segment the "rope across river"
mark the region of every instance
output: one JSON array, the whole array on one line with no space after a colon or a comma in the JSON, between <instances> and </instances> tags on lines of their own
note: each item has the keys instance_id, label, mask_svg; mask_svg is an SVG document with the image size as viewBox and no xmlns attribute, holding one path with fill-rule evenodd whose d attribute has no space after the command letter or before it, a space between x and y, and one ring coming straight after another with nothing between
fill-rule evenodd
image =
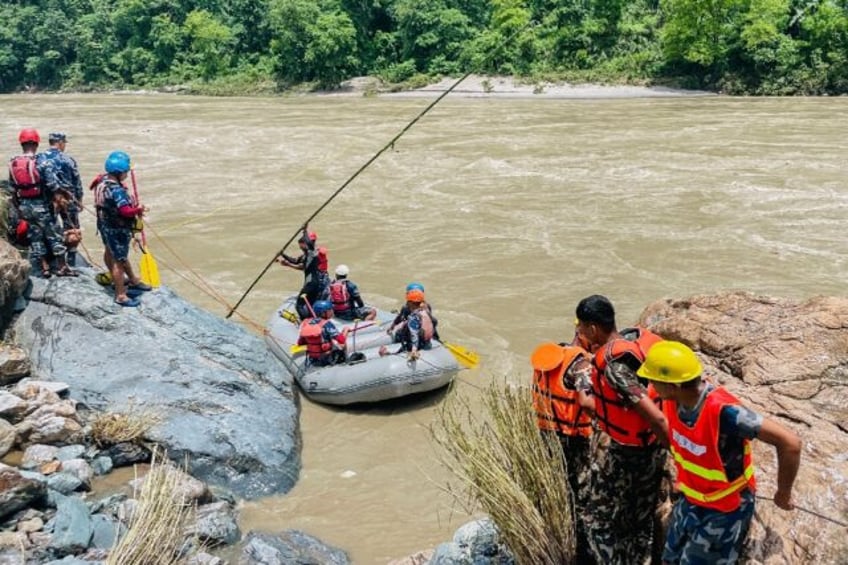
<instances>
[{"instance_id":1,"label":"rope across river","mask_svg":"<svg viewBox=\"0 0 848 565\"><path fill-rule=\"evenodd\" d=\"M312 220L316 217L349 185L364 171L385 152L394 146L397 141L415 124L461 83L474 72L469 71L456 81L409 122L387 143L361 166L340 186L331 194L329 198L303 222L303 227L297 230L271 259L227 314L225 318L230 318L253 289L276 261L277 257L284 252L288 247L301 233ZM535 24L531 21L516 30L501 43L497 49L493 49L486 58L482 60L480 64L485 63L497 53L499 49L510 42L527 28Z\"/></svg>"}]
</instances>

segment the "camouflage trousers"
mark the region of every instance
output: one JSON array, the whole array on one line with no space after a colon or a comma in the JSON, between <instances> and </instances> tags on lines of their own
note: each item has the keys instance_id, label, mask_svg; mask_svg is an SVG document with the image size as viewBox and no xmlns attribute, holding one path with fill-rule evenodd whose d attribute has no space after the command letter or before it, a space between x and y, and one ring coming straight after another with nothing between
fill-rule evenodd
<instances>
[{"instance_id":1,"label":"camouflage trousers","mask_svg":"<svg viewBox=\"0 0 848 565\"><path fill-rule=\"evenodd\" d=\"M590 504L590 482L591 448L590 438L579 436L572 436L560 435L559 439L566 465L567 478L572 495L576 545L575 560L581 565L594 565L595 561L588 543L584 517Z\"/></svg>"},{"instance_id":2,"label":"camouflage trousers","mask_svg":"<svg viewBox=\"0 0 848 565\"><path fill-rule=\"evenodd\" d=\"M592 465L588 512L586 516L586 528L590 546L597 562L607 565L640 565L651 561L655 511L659 502L659 490L667 456L666 450L659 446L641 447L624 446L612 441L605 454L594 459Z\"/></svg>"},{"instance_id":3,"label":"camouflage trousers","mask_svg":"<svg viewBox=\"0 0 848 565\"><path fill-rule=\"evenodd\" d=\"M672 564L689 565L733 565L738 561L742 547L748 532L755 508L754 496L748 491L744 491L739 508L732 512L726 513L697 506L690 503L682 496L674 505L662 560Z\"/></svg>"},{"instance_id":4,"label":"camouflage trousers","mask_svg":"<svg viewBox=\"0 0 848 565\"><path fill-rule=\"evenodd\" d=\"M66 250L63 241L63 237L57 225L51 207L41 199L22 199L19 205L20 217L29 223L27 234L30 244L30 260L37 261L47 256L48 251L57 257L64 257Z\"/></svg>"}]
</instances>

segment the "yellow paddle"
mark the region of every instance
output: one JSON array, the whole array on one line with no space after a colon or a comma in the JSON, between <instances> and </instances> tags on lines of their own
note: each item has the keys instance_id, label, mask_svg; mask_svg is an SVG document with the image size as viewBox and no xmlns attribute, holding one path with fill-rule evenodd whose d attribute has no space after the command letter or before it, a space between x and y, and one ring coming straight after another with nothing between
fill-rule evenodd
<instances>
[{"instance_id":1,"label":"yellow paddle","mask_svg":"<svg viewBox=\"0 0 848 565\"><path fill-rule=\"evenodd\" d=\"M458 362L467 368L471 369L476 368L479 364L479 355L475 352L468 349L462 346L442 341L441 343L454 355Z\"/></svg>"},{"instance_id":2,"label":"yellow paddle","mask_svg":"<svg viewBox=\"0 0 848 565\"><path fill-rule=\"evenodd\" d=\"M149 251L146 241L146 237L142 222L140 231L142 242L141 248L142 256L140 263L140 277L142 281L153 287L159 287L161 283L158 267L155 260ZM134 197L136 206L139 203L137 185L134 170L130 168L130 173Z\"/></svg>"}]
</instances>

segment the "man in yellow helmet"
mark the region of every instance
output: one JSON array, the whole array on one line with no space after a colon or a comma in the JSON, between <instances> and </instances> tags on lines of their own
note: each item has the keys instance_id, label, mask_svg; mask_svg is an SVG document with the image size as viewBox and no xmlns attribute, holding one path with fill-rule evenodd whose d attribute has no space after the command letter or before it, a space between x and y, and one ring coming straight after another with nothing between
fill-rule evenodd
<instances>
[{"instance_id":1,"label":"man in yellow helmet","mask_svg":"<svg viewBox=\"0 0 848 565\"><path fill-rule=\"evenodd\" d=\"M670 447L677 471L677 487L682 495L674 506L662 559L664 563L737 563L755 508L755 481L750 440L759 439L776 447L778 462L777 490L774 496L775 505L786 510L794 509L790 494L800 462L801 441L793 431L742 406L739 400L723 388L702 379L702 365L693 351L682 343L670 341L656 343L648 352L644 362L637 372L639 376L650 380L663 401L663 409L669 425Z\"/></svg>"}]
</instances>

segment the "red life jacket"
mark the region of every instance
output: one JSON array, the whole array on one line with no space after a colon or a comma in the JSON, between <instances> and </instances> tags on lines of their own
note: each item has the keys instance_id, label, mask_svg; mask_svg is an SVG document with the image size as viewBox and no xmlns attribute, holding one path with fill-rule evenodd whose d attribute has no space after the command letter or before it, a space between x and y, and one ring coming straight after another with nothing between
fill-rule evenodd
<instances>
[{"instance_id":1,"label":"red life jacket","mask_svg":"<svg viewBox=\"0 0 848 565\"><path fill-rule=\"evenodd\" d=\"M310 318L301 323L299 336L305 342L308 357L312 359L319 359L332 349L330 341L326 340L323 333L323 329L329 319L322 319Z\"/></svg>"},{"instance_id":2,"label":"red life jacket","mask_svg":"<svg viewBox=\"0 0 848 565\"><path fill-rule=\"evenodd\" d=\"M538 347L531 358L534 370L532 391L534 408L537 418L537 424L540 430L554 431L562 435L589 437L592 433L591 416L579 406L577 390L568 386L564 379L566 374L579 359L588 359L588 355L582 348L570 346L562 346L552 343L547 343Z\"/></svg>"},{"instance_id":3,"label":"red life jacket","mask_svg":"<svg viewBox=\"0 0 848 565\"><path fill-rule=\"evenodd\" d=\"M350 300L350 295L346 281L347 280L337 280L330 284L330 298L333 305L334 314L343 314L349 311L351 307Z\"/></svg>"},{"instance_id":4,"label":"red life jacket","mask_svg":"<svg viewBox=\"0 0 848 565\"><path fill-rule=\"evenodd\" d=\"M647 352L653 344L663 339L647 329L637 327L624 330L619 333L632 339L616 339L609 342L596 352L593 360L594 366L592 384L596 415L600 428L618 443L631 446L646 446L654 443L656 439L647 421L631 406L625 405L619 395L610 385L605 375L605 371L609 363L631 355L640 363L644 362Z\"/></svg>"},{"instance_id":5,"label":"red life jacket","mask_svg":"<svg viewBox=\"0 0 848 565\"><path fill-rule=\"evenodd\" d=\"M328 270L328 256L326 247L318 247L317 251L318 263L318 270L326 273Z\"/></svg>"},{"instance_id":6,"label":"red life jacket","mask_svg":"<svg viewBox=\"0 0 848 565\"><path fill-rule=\"evenodd\" d=\"M36 164L36 155L32 154L23 154L13 158L9 164L9 169L10 177L17 191L18 198L29 199L36 198L41 196L40 176Z\"/></svg>"},{"instance_id":7,"label":"red life jacket","mask_svg":"<svg viewBox=\"0 0 848 565\"><path fill-rule=\"evenodd\" d=\"M718 447L720 414L723 406L740 404L739 400L723 388L719 387L709 392L696 422L690 427L679 420L676 401L666 401L662 408L669 423L670 437L670 447L677 471L677 487L692 504L724 512L731 512L737 509L741 502L740 492L747 487L754 493L756 487L751 442L747 439L743 441L743 473L732 481L727 478Z\"/></svg>"}]
</instances>

